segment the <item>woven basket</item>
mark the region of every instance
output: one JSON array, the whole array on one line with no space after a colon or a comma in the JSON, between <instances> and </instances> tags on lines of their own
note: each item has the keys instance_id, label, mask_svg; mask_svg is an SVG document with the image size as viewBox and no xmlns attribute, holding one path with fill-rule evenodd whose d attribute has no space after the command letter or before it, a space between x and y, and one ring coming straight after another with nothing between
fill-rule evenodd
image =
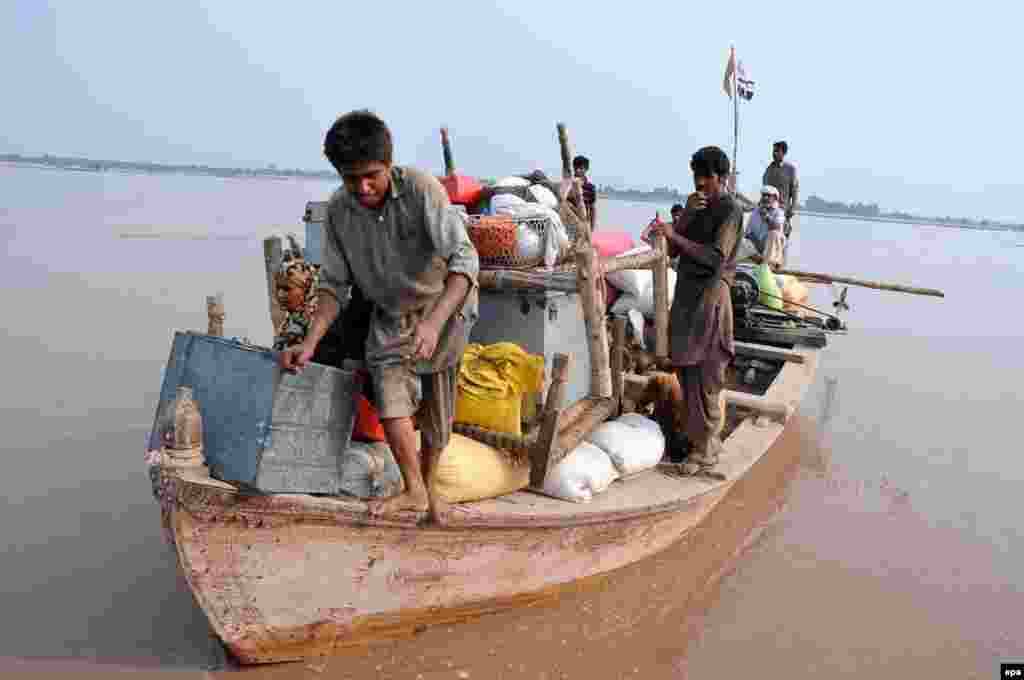
<instances>
[{"instance_id":1,"label":"woven basket","mask_svg":"<svg viewBox=\"0 0 1024 680\"><path fill-rule=\"evenodd\" d=\"M520 218L506 215L488 216L475 216L469 216L467 223L467 233L478 252L481 269L526 269L536 267L543 263L543 251L539 252L536 256L527 257L519 254L517 235L520 227L524 226L535 234L542 243L546 232L551 225L550 219L543 217Z\"/></svg>"}]
</instances>

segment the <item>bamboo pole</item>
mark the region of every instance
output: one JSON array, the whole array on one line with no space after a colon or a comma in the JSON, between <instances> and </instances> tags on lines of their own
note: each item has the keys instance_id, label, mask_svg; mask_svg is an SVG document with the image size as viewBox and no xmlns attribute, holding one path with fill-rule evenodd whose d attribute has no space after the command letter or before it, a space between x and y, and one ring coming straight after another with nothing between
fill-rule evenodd
<instances>
[{"instance_id":1,"label":"bamboo pole","mask_svg":"<svg viewBox=\"0 0 1024 680\"><path fill-rule=\"evenodd\" d=\"M654 270L653 281L654 287L655 329L655 356L660 359L667 359L669 351L669 315L668 266L668 249L666 237L660 233L655 235L654 242L655 251L659 254L659 258L653 263Z\"/></svg>"},{"instance_id":2,"label":"bamboo pole","mask_svg":"<svg viewBox=\"0 0 1024 680\"><path fill-rule=\"evenodd\" d=\"M621 408L623 385L623 377L626 334L626 318L617 315L613 320L611 364L612 388L612 398L615 404L614 416Z\"/></svg>"},{"instance_id":3,"label":"bamboo pole","mask_svg":"<svg viewBox=\"0 0 1024 680\"><path fill-rule=\"evenodd\" d=\"M442 127L440 131L445 169L445 175L450 176L454 176L455 172L455 167L450 144L449 136L447 127Z\"/></svg>"},{"instance_id":4,"label":"bamboo pole","mask_svg":"<svg viewBox=\"0 0 1024 680\"><path fill-rule=\"evenodd\" d=\"M219 292L217 294L206 298L208 319L208 325L207 334L216 337L224 337L224 328L225 310L223 302L223 293Z\"/></svg>"},{"instance_id":5,"label":"bamboo pole","mask_svg":"<svg viewBox=\"0 0 1024 680\"><path fill-rule=\"evenodd\" d=\"M478 281L481 289L488 290L526 290L545 291L578 292L579 287L576 272L544 272L505 270L481 270L478 276Z\"/></svg>"},{"instance_id":6,"label":"bamboo pole","mask_svg":"<svg viewBox=\"0 0 1024 680\"><path fill-rule=\"evenodd\" d=\"M606 257L600 259L601 265L605 274L617 271L636 269L654 269L661 255L656 249L626 256Z\"/></svg>"},{"instance_id":7,"label":"bamboo pole","mask_svg":"<svg viewBox=\"0 0 1024 680\"><path fill-rule=\"evenodd\" d=\"M548 472L552 466L552 458L561 459L555 452L557 445L557 436L563 412L563 405L570 361L570 355L556 354L553 361L551 380L544 407L537 439L530 451L531 467L531 485L537 488L542 488Z\"/></svg>"},{"instance_id":8,"label":"bamboo pole","mask_svg":"<svg viewBox=\"0 0 1024 680\"><path fill-rule=\"evenodd\" d=\"M586 211L584 206L584 219L577 221L576 261L579 292L587 331L591 370L591 381L589 394L594 397L610 399L612 395L612 385L603 293L598 278L597 257L591 241L590 226L586 219ZM571 149L565 124L557 123L557 130L563 166L563 178L572 180ZM579 205L583 204L578 185L573 181L572 190L579 199Z\"/></svg>"},{"instance_id":9,"label":"bamboo pole","mask_svg":"<svg viewBox=\"0 0 1024 680\"><path fill-rule=\"evenodd\" d=\"M263 244L266 276L267 280L270 315L273 327L272 333L275 337L286 315L278 302L277 293L276 275L280 268L283 258L283 250L280 238L275 236L264 239Z\"/></svg>"},{"instance_id":10,"label":"bamboo pole","mask_svg":"<svg viewBox=\"0 0 1024 680\"><path fill-rule=\"evenodd\" d=\"M800 279L807 279L815 282L844 284L880 290L938 297L944 297L944 293L936 289L914 287L891 283L836 276L830 274L800 271L796 270L780 270L776 274L793 276Z\"/></svg>"}]
</instances>

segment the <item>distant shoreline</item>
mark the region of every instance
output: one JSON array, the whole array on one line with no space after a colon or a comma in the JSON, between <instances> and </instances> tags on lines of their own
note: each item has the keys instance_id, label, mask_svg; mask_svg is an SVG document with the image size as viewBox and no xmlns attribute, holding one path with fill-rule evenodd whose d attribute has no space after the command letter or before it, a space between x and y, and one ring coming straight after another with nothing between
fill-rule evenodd
<instances>
[{"instance_id":1,"label":"distant shoreline","mask_svg":"<svg viewBox=\"0 0 1024 680\"><path fill-rule=\"evenodd\" d=\"M1024 225L998 224L981 225L977 224L969 224L961 222L940 222L932 218L919 217L915 218L875 217L851 214L800 210L797 214L821 217L875 222L907 224L918 226L926 226L943 227L989 231L1012 231L1019 232L1024 231Z\"/></svg>"},{"instance_id":2,"label":"distant shoreline","mask_svg":"<svg viewBox=\"0 0 1024 680\"><path fill-rule=\"evenodd\" d=\"M282 169L271 166L263 169L218 167L197 165L173 165L143 162L101 160L47 155L37 156L23 156L19 154L0 154L0 165L79 172L116 172L124 174L183 175L246 179L309 179L338 182L336 172L293 169ZM904 216L894 217L862 215L840 212L829 212L800 209L799 214L830 218L977 230L1024 232L1024 225L992 222L986 224L944 220L919 216ZM682 202L686 196L662 189L648 192L636 190L618 190L603 186L598 193L599 198L660 204Z\"/></svg>"}]
</instances>

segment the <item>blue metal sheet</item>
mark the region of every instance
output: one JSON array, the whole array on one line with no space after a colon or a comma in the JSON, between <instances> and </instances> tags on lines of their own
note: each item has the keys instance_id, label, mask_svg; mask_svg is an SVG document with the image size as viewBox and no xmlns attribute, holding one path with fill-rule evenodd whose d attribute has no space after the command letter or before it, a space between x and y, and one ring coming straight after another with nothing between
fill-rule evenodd
<instances>
[{"instance_id":1,"label":"blue metal sheet","mask_svg":"<svg viewBox=\"0 0 1024 680\"><path fill-rule=\"evenodd\" d=\"M204 421L204 454L213 476L224 481L241 483L266 492L297 492L338 493L340 486L340 457L348 446L355 418L354 395L361 387L354 372L311 363L299 376L284 372L278 366L275 352L226 339L188 332L176 333L161 390L157 418L165 403L173 399L178 385L191 386Z\"/></svg>"}]
</instances>

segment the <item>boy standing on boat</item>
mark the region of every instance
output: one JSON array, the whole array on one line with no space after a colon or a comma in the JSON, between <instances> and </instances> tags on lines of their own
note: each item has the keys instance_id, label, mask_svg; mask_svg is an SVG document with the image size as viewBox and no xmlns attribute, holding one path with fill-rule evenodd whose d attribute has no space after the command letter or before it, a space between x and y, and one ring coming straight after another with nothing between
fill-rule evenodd
<instances>
[{"instance_id":1,"label":"boy standing on boat","mask_svg":"<svg viewBox=\"0 0 1024 680\"><path fill-rule=\"evenodd\" d=\"M691 446L689 460L706 469L716 464L721 446L720 434L725 420L724 388L726 368L734 356L733 315L729 288L735 276L737 251L743 235L742 210L725 188L731 162L719 147L703 147L694 154L690 163L696 190L689 197L679 225L658 223L656 227L668 240L670 258L678 253L677 282L670 314L670 357L682 390L682 404L676 405L684 409L685 434Z\"/></svg>"},{"instance_id":2,"label":"boy standing on boat","mask_svg":"<svg viewBox=\"0 0 1024 680\"><path fill-rule=\"evenodd\" d=\"M581 192L584 204L586 208L590 224L592 230L596 229L596 188L590 181L587 175L590 167L590 162L588 158L578 154L573 160L573 170L575 179L581 183Z\"/></svg>"},{"instance_id":3,"label":"boy standing on boat","mask_svg":"<svg viewBox=\"0 0 1024 680\"><path fill-rule=\"evenodd\" d=\"M366 358L386 439L400 466L406 484L403 495L370 503L370 512L378 516L403 511L431 511L436 519L442 519L446 509L429 496L427 481L451 435L458 363L478 314L477 283L480 262L459 215L451 208L446 192L433 175L392 164L392 138L384 121L368 111L355 111L339 117L325 137L324 152L345 183L330 199L325 227L318 307L306 339L299 347L282 353L282 367L298 371L307 363L339 311L342 294L349 285L358 286L374 305L366 346ZM414 417L422 430L422 459L416 443Z\"/></svg>"},{"instance_id":4,"label":"boy standing on boat","mask_svg":"<svg viewBox=\"0 0 1024 680\"><path fill-rule=\"evenodd\" d=\"M784 160L788 150L788 144L784 141L778 141L773 144L772 161L763 174L762 184L776 187L779 192L779 199L785 214L785 225L784 234L786 238L786 253L796 224L796 214L798 206L799 183L796 169L793 164Z\"/></svg>"}]
</instances>

